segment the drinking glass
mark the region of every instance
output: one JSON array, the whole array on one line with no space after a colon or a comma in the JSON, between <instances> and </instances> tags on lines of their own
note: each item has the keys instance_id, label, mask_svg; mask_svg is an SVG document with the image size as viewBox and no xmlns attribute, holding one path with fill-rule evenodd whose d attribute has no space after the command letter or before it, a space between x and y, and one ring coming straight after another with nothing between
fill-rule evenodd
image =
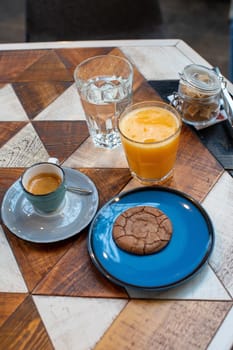
<instances>
[{"instance_id":1,"label":"drinking glass","mask_svg":"<svg viewBox=\"0 0 233 350\"><path fill-rule=\"evenodd\" d=\"M179 143L179 138L182 124L180 116L176 109L164 102L156 101L146 101L137 103L128 107L121 115L118 122L118 127L120 132L122 143L131 173L135 177L144 184L150 185L164 182L172 176L173 168L175 163L177 151Z\"/></svg>"},{"instance_id":2,"label":"drinking glass","mask_svg":"<svg viewBox=\"0 0 233 350\"><path fill-rule=\"evenodd\" d=\"M131 103L132 95L133 68L129 61L121 57L110 55L102 55L90 58L84 61L77 66L74 72L74 77L84 110L89 131L95 146L110 149L119 146L121 142L117 126L117 120L119 116L127 106Z\"/></svg>"}]
</instances>

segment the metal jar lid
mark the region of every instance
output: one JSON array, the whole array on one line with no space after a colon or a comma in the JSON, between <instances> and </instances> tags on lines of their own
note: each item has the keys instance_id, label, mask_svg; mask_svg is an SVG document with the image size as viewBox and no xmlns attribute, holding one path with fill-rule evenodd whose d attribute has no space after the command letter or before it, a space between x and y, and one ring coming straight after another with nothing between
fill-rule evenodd
<instances>
[{"instance_id":1,"label":"metal jar lid","mask_svg":"<svg viewBox=\"0 0 233 350\"><path fill-rule=\"evenodd\" d=\"M194 88L198 89L203 92L210 93L218 93L221 89L221 84L219 79L217 75L213 70L201 65L193 64L192 64L185 67L182 74L180 74L181 78Z\"/></svg>"}]
</instances>

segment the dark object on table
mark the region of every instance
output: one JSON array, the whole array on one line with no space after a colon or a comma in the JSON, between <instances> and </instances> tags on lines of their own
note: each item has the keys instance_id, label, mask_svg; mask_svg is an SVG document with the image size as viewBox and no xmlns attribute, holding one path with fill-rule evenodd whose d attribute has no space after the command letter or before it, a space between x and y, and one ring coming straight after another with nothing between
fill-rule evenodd
<instances>
[{"instance_id":1,"label":"dark object on table","mask_svg":"<svg viewBox=\"0 0 233 350\"><path fill-rule=\"evenodd\" d=\"M229 15L229 50L229 77L232 82L233 80L233 0L231 0L230 4Z\"/></svg>"},{"instance_id":2,"label":"dark object on table","mask_svg":"<svg viewBox=\"0 0 233 350\"><path fill-rule=\"evenodd\" d=\"M218 67L214 67L214 70L217 74L221 82L221 95L224 102L224 107L227 115L226 126L228 130L229 136L231 136L233 139L233 102L232 97L228 91L226 82Z\"/></svg>"}]
</instances>

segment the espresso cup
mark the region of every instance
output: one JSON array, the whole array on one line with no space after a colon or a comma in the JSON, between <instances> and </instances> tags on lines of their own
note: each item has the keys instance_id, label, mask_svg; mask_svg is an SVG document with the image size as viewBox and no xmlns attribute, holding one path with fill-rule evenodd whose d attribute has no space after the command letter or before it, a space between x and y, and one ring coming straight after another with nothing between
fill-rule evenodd
<instances>
[{"instance_id":1,"label":"espresso cup","mask_svg":"<svg viewBox=\"0 0 233 350\"><path fill-rule=\"evenodd\" d=\"M26 197L31 203L35 209L43 213L49 213L57 210L60 206L64 198L66 190L65 185L65 174L63 169L57 164L52 163L48 162L43 162L34 164L25 170L21 177L21 183L24 193Z\"/></svg>"}]
</instances>

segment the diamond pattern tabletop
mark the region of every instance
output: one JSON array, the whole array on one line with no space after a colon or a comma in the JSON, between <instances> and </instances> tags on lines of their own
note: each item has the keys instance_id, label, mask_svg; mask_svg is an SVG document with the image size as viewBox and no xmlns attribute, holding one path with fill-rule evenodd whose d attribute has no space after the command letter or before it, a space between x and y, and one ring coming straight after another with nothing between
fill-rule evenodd
<instances>
[{"instance_id":1,"label":"diamond pattern tabletop","mask_svg":"<svg viewBox=\"0 0 233 350\"><path fill-rule=\"evenodd\" d=\"M233 314L232 304L233 292L233 262L232 255L233 239L232 232L233 188L232 179L203 145L191 129L183 125L177 162L173 179L165 185L185 192L203 204L213 220L216 233L215 247L209 262L193 279L174 289L158 293L125 288L113 284L102 275L91 262L87 248L88 227L73 237L58 243L44 244L31 243L15 237L1 221L0 236L0 349L109 349L207 349L219 349L219 343L226 349L233 344L232 330ZM125 56L134 64L133 101L160 99L159 94L150 87L146 80L170 78L191 60L187 52L191 49L183 44L183 52L177 45L170 45L165 42L152 47L128 46L120 47L82 47L39 49L0 50L0 196L1 202L6 191L20 176L25 168L36 162L45 161L50 157L57 157L62 165L76 169L85 174L95 183L99 194L99 208L119 192L141 186L131 176L121 147L110 151L94 147L89 135L80 101L74 85L73 72L76 65L86 58L100 54L111 54ZM164 66L168 66L168 74L164 75Z\"/></svg>"}]
</instances>

